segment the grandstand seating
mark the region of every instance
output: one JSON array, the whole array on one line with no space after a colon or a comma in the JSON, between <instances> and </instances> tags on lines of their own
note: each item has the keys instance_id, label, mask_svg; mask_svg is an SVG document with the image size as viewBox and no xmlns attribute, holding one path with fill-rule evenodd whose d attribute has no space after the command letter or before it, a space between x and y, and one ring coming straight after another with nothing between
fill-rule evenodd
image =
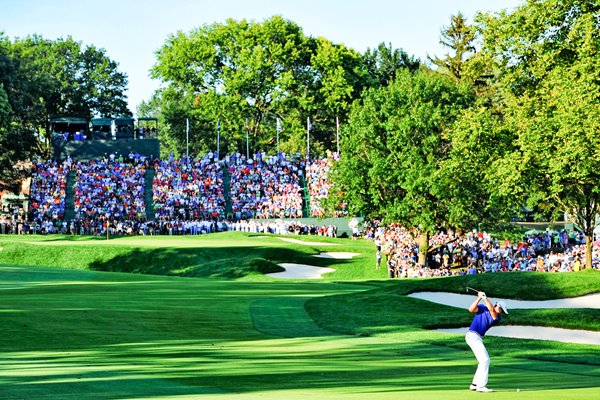
<instances>
[{"instance_id":1,"label":"grandstand seating","mask_svg":"<svg viewBox=\"0 0 600 400\"><path fill-rule=\"evenodd\" d=\"M158 140L117 141L61 142L61 148L66 153L57 153L57 160L47 164L58 181L35 185L32 194L34 213L29 218L38 224L46 221L58 227L55 231L84 232L100 232L106 225L106 220L136 223L140 230L148 223L158 219L155 225L179 221L196 221L205 219L290 218L298 219L309 216L309 193L304 161L298 157L270 156L261 153L248 160L238 154L220 161L214 160L211 153L201 159L192 160L188 163L171 159L167 161L131 155L138 149L145 148L148 154L158 153ZM39 173L48 175L46 164L40 163ZM123 174L134 181L125 184ZM319 224L312 220L306 220L306 224ZM40 211L40 204L47 203ZM338 233L344 234L343 227ZM116 156L117 152L126 156Z\"/></svg>"}]
</instances>

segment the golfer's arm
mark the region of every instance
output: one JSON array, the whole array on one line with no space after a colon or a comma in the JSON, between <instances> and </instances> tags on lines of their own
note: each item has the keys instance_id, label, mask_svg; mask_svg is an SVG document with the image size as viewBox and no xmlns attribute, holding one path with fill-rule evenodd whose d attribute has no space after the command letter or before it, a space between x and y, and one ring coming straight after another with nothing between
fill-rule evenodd
<instances>
[{"instance_id":1,"label":"golfer's arm","mask_svg":"<svg viewBox=\"0 0 600 400\"><path fill-rule=\"evenodd\" d=\"M497 314L495 309L493 305L490 300L486 297L484 300L484 302L490 313L493 319L495 319L497 318Z\"/></svg>"},{"instance_id":2,"label":"golfer's arm","mask_svg":"<svg viewBox=\"0 0 600 400\"><path fill-rule=\"evenodd\" d=\"M478 307L477 307L481 299L481 298L479 295L476 300L471 304L468 310L470 311L468 312L474 313L478 311Z\"/></svg>"}]
</instances>

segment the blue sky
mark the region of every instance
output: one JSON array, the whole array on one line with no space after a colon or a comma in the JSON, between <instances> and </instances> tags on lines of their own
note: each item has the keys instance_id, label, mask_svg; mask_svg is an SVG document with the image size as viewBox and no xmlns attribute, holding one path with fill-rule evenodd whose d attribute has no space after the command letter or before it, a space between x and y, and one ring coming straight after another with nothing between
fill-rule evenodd
<instances>
[{"instance_id":1,"label":"blue sky","mask_svg":"<svg viewBox=\"0 0 600 400\"><path fill-rule=\"evenodd\" d=\"M0 0L0 29L11 39L37 33L48 39L71 36L77 41L105 49L109 57L119 63L119 70L128 74L129 84L128 96L130 107L134 113L140 101L148 99L161 83L149 78L149 70L155 61L154 52L163 45L168 35L180 31L187 32L201 25L224 21L228 18L261 21L273 15L280 15L299 24L306 35L324 37L336 43L342 43L361 52L385 42L423 60L429 56L442 56L446 51L439 45L440 29L449 23L450 16L460 11L471 21L477 11L496 11L513 8L523 2L518 0L422 0L418 1L390 0L300 0L294 1L278 0L196 0L168 0L164 1L146 0Z\"/></svg>"}]
</instances>

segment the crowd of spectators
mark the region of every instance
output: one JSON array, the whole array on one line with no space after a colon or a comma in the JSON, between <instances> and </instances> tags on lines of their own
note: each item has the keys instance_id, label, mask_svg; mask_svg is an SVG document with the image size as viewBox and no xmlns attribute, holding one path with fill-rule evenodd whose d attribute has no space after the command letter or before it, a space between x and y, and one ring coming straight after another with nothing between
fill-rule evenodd
<instances>
[{"instance_id":1,"label":"crowd of spectators","mask_svg":"<svg viewBox=\"0 0 600 400\"><path fill-rule=\"evenodd\" d=\"M287 158L285 154L281 153L276 156L268 156L264 153L254 154L253 158L247 158L239 153L229 158L229 171L231 175L230 186L230 193L233 213L236 219L261 218L298 218L302 216L302 192L301 181L303 176L304 162L300 157Z\"/></svg>"},{"instance_id":2,"label":"crowd of spectators","mask_svg":"<svg viewBox=\"0 0 600 400\"><path fill-rule=\"evenodd\" d=\"M53 141L67 141L71 140L76 141L84 141L88 139L88 137L84 129L72 132L65 131L65 132L60 131L56 132L52 132Z\"/></svg>"},{"instance_id":3,"label":"crowd of spectators","mask_svg":"<svg viewBox=\"0 0 600 400\"><path fill-rule=\"evenodd\" d=\"M31 183L30 198L31 218L36 225L43 226L46 232L53 232L58 224L64 219L67 177L70 169L72 161L69 159L62 163L55 161L35 161L33 164L33 170Z\"/></svg>"},{"instance_id":4,"label":"crowd of spectators","mask_svg":"<svg viewBox=\"0 0 600 400\"><path fill-rule=\"evenodd\" d=\"M154 165L155 173L152 187L154 204L155 218L161 221L189 221L203 219L215 219L223 216L225 207L225 199L223 189L223 166L208 155L202 158L196 158L192 160L172 160L166 161L156 160Z\"/></svg>"},{"instance_id":5,"label":"crowd of spectators","mask_svg":"<svg viewBox=\"0 0 600 400\"><path fill-rule=\"evenodd\" d=\"M167 160L149 159L138 154L121 155L108 153L98 161L34 161L32 175L29 218L4 212L0 217L0 233L60 233L89 235L197 235L225 231L304 235L337 236L337 227L304 224L294 219L302 217L302 191L303 171L306 170L306 184L310 193L312 216L323 216L320 199L327 195L331 184L326 177L335 159L331 154L325 159L311 161L307 166L299 156L289 157L282 153L272 157L259 152L249 159L238 153L219 161L212 152L201 158L175 160L172 156ZM484 232L470 232L459 234L452 231L439 232L429 238L430 251L427 256L427 267L421 267L419 261L418 232L398 225L381 226L377 224L366 231L367 237L376 243L378 267L385 258L389 277L424 277L491 272L530 271L560 272L583 269L585 262L585 239L581 233L549 230L530 234L517 243L501 242ZM148 220L146 216L146 173L149 168L155 169L152 190L155 220ZM74 170L74 218L65 221L67 174ZM224 175L227 171L230 175L230 197L233 214L225 216ZM600 246L594 246L593 268L600 267ZM259 221L263 218L275 218L277 221Z\"/></svg>"},{"instance_id":6,"label":"crowd of spectators","mask_svg":"<svg viewBox=\"0 0 600 400\"><path fill-rule=\"evenodd\" d=\"M145 193L145 165L140 163L136 164L122 162L117 160L107 162L101 161L79 161L73 164L76 176L75 186L74 205L75 218L79 220L87 220L93 225L113 221L114 224L130 224L134 221L140 222L146 220Z\"/></svg>"},{"instance_id":7,"label":"crowd of spectators","mask_svg":"<svg viewBox=\"0 0 600 400\"><path fill-rule=\"evenodd\" d=\"M0 205L0 234L22 234L29 231L29 224L26 217L26 213L23 207L17 204L12 204L9 203Z\"/></svg>"},{"instance_id":8,"label":"crowd of spectators","mask_svg":"<svg viewBox=\"0 0 600 400\"><path fill-rule=\"evenodd\" d=\"M418 231L393 224L386 228L380 227L372 228L367 235L374 240L377 252L376 265L380 264L381 254L385 255L389 277L393 278L442 276L471 274L493 272L517 272L521 271L558 272L578 271L585 266L585 239L582 233L562 231L548 231L524 236L523 240L517 243L512 243L506 239L501 242L485 232L475 231L459 234L452 231L440 232L429 238L429 252L427 256L427 266L423 267L418 262L419 254ZM600 269L600 245L593 245L593 268Z\"/></svg>"},{"instance_id":9,"label":"crowd of spectators","mask_svg":"<svg viewBox=\"0 0 600 400\"><path fill-rule=\"evenodd\" d=\"M325 158L311 160L306 166L306 179L310 197L309 203L311 217L325 217L326 213L321 202L328 197L332 183L329 175L337 158L337 154L328 151ZM339 217L348 216L346 203L339 203L334 211L334 216Z\"/></svg>"},{"instance_id":10,"label":"crowd of spectators","mask_svg":"<svg viewBox=\"0 0 600 400\"><path fill-rule=\"evenodd\" d=\"M235 231L254 233L264 233L285 235L289 234L298 235L309 235L329 237L337 237L337 226L333 224L320 226L313 224L306 224L296 220L285 220L280 219L273 221L247 220L241 220L235 221L229 224L230 230Z\"/></svg>"},{"instance_id":11,"label":"crowd of spectators","mask_svg":"<svg viewBox=\"0 0 600 400\"><path fill-rule=\"evenodd\" d=\"M61 163L54 161L34 163L31 197L31 211L24 230L20 226L18 232L85 234L97 235L116 234L199 234L224 230L217 225L229 226L225 219L237 221L237 229L250 229L246 219L302 218L305 161L298 155L288 156L282 152L273 157L259 152L249 159L238 153L219 160L214 153L210 152L203 158L175 160L173 156L166 160L147 158L138 154L121 155L116 153L106 154L99 160L73 162L70 158ZM271 232L330 235L337 233L335 228L310 226L293 223L289 226L274 228L272 222L259 228ZM156 220L148 221L146 217L146 172L154 168L152 187L153 213ZM65 221L67 175L71 169L74 175L73 216ZM232 213L225 216L226 195L224 188L224 175L229 172L229 197ZM4 217L4 232L17 233L16 225ZM321 197L325 191L315 188Z\"/></svg>"}]
</instances>

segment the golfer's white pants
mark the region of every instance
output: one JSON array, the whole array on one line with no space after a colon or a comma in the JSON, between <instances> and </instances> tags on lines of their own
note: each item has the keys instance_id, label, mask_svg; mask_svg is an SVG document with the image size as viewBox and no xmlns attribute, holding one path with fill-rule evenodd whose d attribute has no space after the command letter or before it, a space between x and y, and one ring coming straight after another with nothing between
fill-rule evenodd
<instances>
[{"instance_id":1,"label":"golfer's white pants","mask_svg":"<svg viewBox=\"0 0 600 400\"><path fill-rule=\"evenodd\" d=\"M468 331L465 338L467 343L473 352L479 364L473 379L472 383L479 387L484 387L487 385L488 379L490 360L488 353L481 337L478 333L472 331Z\"/></svg>"}]
</instances>

